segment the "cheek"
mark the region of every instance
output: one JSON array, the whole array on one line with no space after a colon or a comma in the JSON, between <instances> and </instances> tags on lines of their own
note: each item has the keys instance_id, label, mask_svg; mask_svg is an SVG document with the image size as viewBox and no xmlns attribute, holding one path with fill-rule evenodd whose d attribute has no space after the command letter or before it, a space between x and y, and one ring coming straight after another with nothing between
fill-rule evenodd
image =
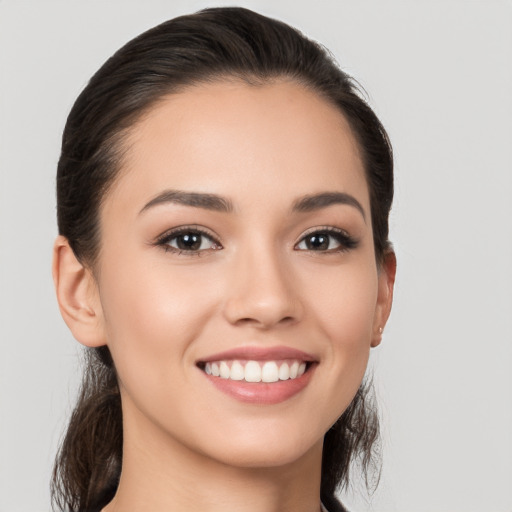
<instances>
[{"instance_id":1,"label":"cheek","mask_svg":"<svg viewBox=\"0 0 512 512\"><path fill-rule=\"evenodd\" d=\"M150 418L154 424L167 425L185 424L184 432L191 427L187 422L188 414L184 412L178 416L185 419L176 421L175 408L186 407L182 397L189 397L194 384L192 371L195 367L193 355L194 343L215 309L216 299L214 294L217 287L204 287L204 280L197 278L199 273L184 266L173 270L164 263L142 263L134 259L125 259L105 270L100 289L105 318L107 342L114 361L123 398L123 415ZM190 401L197 401L200 397L194 396ZM172 404L172 407L163 407L163 404Z\"/></svg>"},{"instance_id":2,"label":"cheek","mask_svg":"<svg viewBox=\"0 0 512 512\"><path fill-rule=\"evenodd\" d=\"M104 315L107 341L121 378L126 369L131 372L144 370L146 375L158 376L183 363L189 346L197 336L210 312L214 309L215 298L213 293L216 288L205 287L203 282L192 275L192 270L184 267L174 271L163 263L150 264L125 257L121 259L109 258L117 264L111 265L105 264L104 278L99 285Z\"/></svg>"},{"instance_id":3,"label":"cheek","mask_svg":"<svg viewBox=\"0 0 512 512\"><path fill-rule=\"evenodd\" d=\"M333 344L333 350L342 348L348 351L357 351L362 348L369 348L377 300L378 284L377 271L370 265L359 265L359 267L342 268L338 271L323 275L317 274L314 287L310 294L311 298L310 305L324 330Z\"/></svg>"},{"instance_id":4,"label":"cheek","mask_svg":"<svg viewBox=\"0 0 512 512\"><path fill-rule=\"evenodd\" d=\"M360 385L367 367L373 330L373 323L376 307L378 283L376 267L374 271L371 263L366 266L347 268L346 273L343 269L328 276L318 277L312 290L310 305L319 327L328 343L322 365L332 380L326 387L326 398L332 405L331 423L335 421L351 401Z\"/></svg>"}]
</instances>

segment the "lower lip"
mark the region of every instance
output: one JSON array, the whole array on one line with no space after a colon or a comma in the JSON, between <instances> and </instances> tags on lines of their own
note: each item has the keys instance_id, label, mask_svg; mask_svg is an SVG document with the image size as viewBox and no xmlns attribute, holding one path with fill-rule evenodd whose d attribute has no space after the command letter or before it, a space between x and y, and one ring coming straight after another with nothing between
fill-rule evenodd
<instances>
[{"instance_id":1,"label":"lower lip","mask_svg":"<svg viewBox=\"0 0 512 512\"><path fill-rule=\"evenodd\" d=\"M316 365L311 365L303 375L294 379L269 383L260 382L256 383L252 383L244 381L237 381L209 375L203 372L203 374L216 388L241 402L257 404L275 404L283 402L289 399L303 390L310 381Z\"/></svg>"}]
</instances>

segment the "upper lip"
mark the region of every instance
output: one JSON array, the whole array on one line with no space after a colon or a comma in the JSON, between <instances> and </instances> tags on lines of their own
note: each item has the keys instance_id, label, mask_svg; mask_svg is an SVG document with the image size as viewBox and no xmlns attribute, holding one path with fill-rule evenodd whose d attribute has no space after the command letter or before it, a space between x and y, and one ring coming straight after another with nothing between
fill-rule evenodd
<instances>
[{"instance_id":1,"label":"upper lip","mask_svg":"<svg viewBox=\"0 0 512 512\"><path fill-rule=\"evenodd\" d=\"M199 360L198 362L204 363L208 362L226 360L236 360L234 359L266 361L273 360L294 359L309 362L313 362L317 360L313 355L294 348L283 346L266 347L256 346L248 346L246 347L240 347L213 354Z\"/></svg>"}]
</instances>

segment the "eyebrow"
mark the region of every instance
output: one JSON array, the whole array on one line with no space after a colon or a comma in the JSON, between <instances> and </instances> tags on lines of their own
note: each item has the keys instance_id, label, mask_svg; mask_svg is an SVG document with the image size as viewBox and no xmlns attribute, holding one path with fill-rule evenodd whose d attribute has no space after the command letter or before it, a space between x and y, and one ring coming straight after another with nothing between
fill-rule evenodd
<instances>
[{"instance_id":1,"label":"eyebrow","mask_svg":"<svg viewBox=\"0 0 512 512\"><path fill-rule=\"evenodd\" d=\"M166 190L152 199L141 209L140 214L151 208L162 204L171 203L228 213L233 211L233 205L230 200L221 196L214 194L182 191L176 190ZM356 198L349 194L340 192L324 192L316 194L303 196L295 201L292 207L292 211L301 213L315 211L336 204L348 205L356 208L361 214L366 222L366 215L364 209L361 204Z\"/></svg>"},{"instance_id":2,"label":"eyebrow","mask_svg":"<svg viewBox=\"0 0 512 512\"><path fill-rule=\"evenodd\" d=\"M298 212L309 212L321 209L332 205L339 204L348 205L357 209L362 215L364 220L366 221L366 214L364 209L360 202L356 198L349 194L341 192L324 192L319 194L307 195L298 199L294 204L292 210Z\"/></svg>"},{"instance_id":3,"label":"eyebrow","mask_svg":"<svg viewBox=\"0 0 512 512\"><path fill-rule=\"evenodd\" d=\"M139 214L155 206L168 203L172 203L199 208L227 213L233 211L233 206L230 200L214 194L190 192L175 190L166 190L155 197L146 204L141 210Z\"/></svg>"}]
</instances>

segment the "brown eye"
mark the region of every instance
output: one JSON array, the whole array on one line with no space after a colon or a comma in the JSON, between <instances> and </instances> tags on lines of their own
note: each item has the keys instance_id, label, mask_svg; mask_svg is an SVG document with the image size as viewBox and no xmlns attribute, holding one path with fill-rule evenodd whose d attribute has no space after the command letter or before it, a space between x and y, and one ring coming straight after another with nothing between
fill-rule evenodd
<instances>
[{"instance_id":1,"label":"brown eye","mask_svg":"<svg viewBox=\"0 0 512 512\"><path fill-rule=\"evenodd\" d=\"M330 237L328 234L320 233L316 233L305 238L304 240L307 250L328 250L330 243Z\"/></svg>"},{"instance_id":2,"label":"brown eye","mask_svg":"<svg viewBox=\"0 0 512 512\"><path fill-rule=\"evenodd\" d=\"M298 245L298 249L304 249L314 251L325 251L339 247L340 243L333 236L328 233L322 232L315 232L303 238L303 239Z\"/></svg>"},{"instance_id":3,"label":"brown eye","mask_svg":"<svg viewBox=\"0 0 512 512\"><path fill-rule=\"evenodd\" d=\"M296 250L302 250L320 252L339 252L351 249L357 247L357 241L350 236L345 231L332 229L330 230L321 230L310 233L302 238L300 242L296 246Z\"/></svg>"},{"instance_id":4,"label":"brown eye","mask_svg":"<svg viewBox=\"0 0 512 512\"><path fill-rule=\"evenodd\" d=\"M189 250L196 251L200 249L203 241L203 235L199 234L187 233L189 234L182 234L177 236L172 240L176 242L176 247L181 250ZM170 245L174 245L171 242Z\"/></svg>"},{"instance_id":5,"label":"brown eye","mask_svg":"<svg viewBox=\"0 0 512 512\"><path fill-rule=\"evenodd\" d=\"M185 253L197 253L209 250L219 249L220 245L210 236L198 230L190 229L175 231L170 233L159 240L158 245L164 246L167 250Z\"/></svg>"}]
</instances>

